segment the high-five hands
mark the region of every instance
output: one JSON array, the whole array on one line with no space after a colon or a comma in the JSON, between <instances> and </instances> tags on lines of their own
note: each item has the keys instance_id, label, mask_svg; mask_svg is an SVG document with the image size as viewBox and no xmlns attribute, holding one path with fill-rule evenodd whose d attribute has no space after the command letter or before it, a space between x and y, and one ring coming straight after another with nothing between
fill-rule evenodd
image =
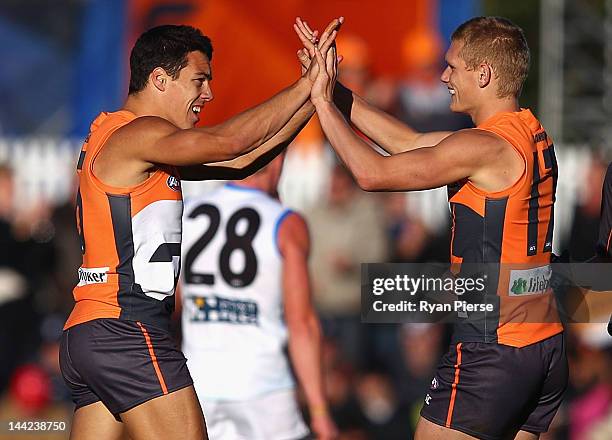
<instances>
[{"instance_id":1,"label":"high-five hands","mask_svg":"<svg viewBox=\"0 0 612 440\"><path fill-rule=\"evenodd\" d=\"M293 27L297 35L300 39L304 47L296 52L302 67L302 75L309 79L311 83L314 83L319 72L318 63L311 63L315 55L315 47L318 47L322 55L326 57L331 47L335 47L335 38L340 27L344 21L344 17L340 17L332 20L318 39L318 30L312 30L305 21L298 17Z\"/></svg>"},{"instance_id":2,"label":"high-five hands","mask_svg":"<svg viewBox=\"0 0 612 440\"><path fill-rule=\"evenodd\" d=\"M333 92L337 77L337 66L338 62L337 58L335 44L327 52L326 59L324 59L322 54L318 47L315 47L315 56L318 67L318 74L312 86L310 100L315 107L320 103L329 103L333 102Z\"/></svg>"}]
</instances>

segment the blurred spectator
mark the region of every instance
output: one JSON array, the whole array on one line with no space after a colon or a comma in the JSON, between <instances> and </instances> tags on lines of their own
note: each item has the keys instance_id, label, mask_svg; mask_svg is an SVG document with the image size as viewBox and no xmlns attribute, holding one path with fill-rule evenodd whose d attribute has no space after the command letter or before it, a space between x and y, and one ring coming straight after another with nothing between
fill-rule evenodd
<instances>
[{"instance_id":1,"label":"blurred spectator","mask_svg":"<svg viewBox=\"0 0 612 440\"><path fill-rule=\"evenodd\" d=\"M370 439L401 440L407 440L412 438L412 430L410 426L410 409L400 401L393 383L388 375L382 372L373 371L365 374L360 378L357 387L357 395L361 409L367 421L366 428Z\"/></svg>"},{"instance_id":2,"label":"blurred spectator","mask_svg":"<svg viewBox=\"0 0 612 440\"><path fill-rule=\"evenodd\" d=\"M20 439L68 439L70 428L69 424L73 407L68 390L61 376L59 365L59 341L65 317L58 315L49 315L42 320L40 328L40 338L42 342L37 349L30 347L29 353L21 358L22 363L12 371L8 391L0 400L0 420L22 422L41 420L48 422L64 422L64 430L46 431L42 437L40 432L33 431L28 435L24 432L18 432ZM29 322L31 328L38 329ZM0 431L0 439L4 438Z\"/></svg>"},{"instance_id":3,"label":"blurred spectator","mask_svg":"<svg viewBox=\"0 0 612 440\"><path fill-rule=\"evenodd\" d=\"M434 31L428 28L419 28L406 35L402 46L402 55L405 68L405 77L399 86L399 108L396 115L417 131L424 132L446 130L457 130L473 126L468 116L452 113L449 108L450 97L447 87L439 80L442 72L443 50L440 36Z\"/></svg>"},{"instance_id":4,"label":"blurred spectator","mask_svg":"<svg viewBox=\"0 0 612 440\"><path fill-rule=\"evenodd\" d=\"M612 340L606 332L606 322L598 324L574 324L570 328L572 338L571 342L574 347L570 356L570 381L571 389L568 403L570 440L593 439L612 439Z\"/></svg>"},{"instance_id":5,"label":"blurred spectator","mask_svg":"<svg viewBox=\"0 0 612 440\"><path fill-rule=\"evenodd\" d=\"M363 364L363 333L365 326L360 323L360 305L361 263L370 262L383 262L386 255L385 226L376 197L359 191L344 167L338 164L333 168L327 201L306 214L311 225L312 241L311 267L313 275L313 287L315 303L320 312L325 335L337 340L350 361L355 362L359 366Z\"/></svg>"},{"instance_id":6,"label":"blurred spectator","mask_svg":"<svg viewBox=\"0 0 612 440\"><path fill-rule=\"evenodd\" d=\"M26 251L22 243L16 239L14 231L14 182L12 169L6 165L0 163L0 312L0 375L0 393L5 389L13 369L26 354L34 350L34 338L30 321L35 317L27 296L28 290Z\"/></svg>"},{"instance_id":7,"label":"blurred spectator","mask_svg":"<svg viewBox=\"0 0 612 440\"><path fill-rule=\"evenodd\" d=\"M343 357L338 345L333 340L325 339L323 346L323 359L325 386L332 416L340 432L340 440L367 440L366 426L367 422L355 394L355 368Z\"/></svg>"},{"instance_id":8,"label":"blurred spectator","mask_svg":"<svg viewBox=\"0 0 612 440\"><path fill-rule=\"evenodd\" d=\"M604 163L601 159L594 155L589 166L584 185L584 191L583 196L574 209L573 220L569 239L563 249L568 249L572 259L578 261L585 261L593 256L596 242L598 237L601 203L602 187L606 170L607 163Z\"/></svg>"},{"instance_id":9,"label":"blurred spectator","mask_svg":"<svg viewBox=\"0 0 612 440\"><path fill-rule=\"evenodd\" d=\"M386 193L383 197L385 217L387 222L387 235L389 252L388 261L393 263L406 262L415 262L425 247L429 234L423 222L409 214L406 195L401 193Z\"/></svg>"},{"instance_id":10,"label":"blurred spectator","mask_svg":"<svg viewBox=\"0 0 612 440\"><path fill-rule=\"evenodd\" d=\"M72 290L78 282L78 269L82 262L82 255L80 249L80 244L76 226L75 207L77 184L77 180L73 179L71 195L67 201L53 209L50 220L52 231L52 241L54 248L54 259L55 263L52 268L48 297L48 311L62 314L66 319L74 305Z\"/></svg>"},{"instance_id":11,"label":"blurred spectator","mask_svg":"<svg viewBox=\"0 0 612 440\"><path fill-rule=\"evenodd\" d=\"M408 422L414 432L419 416L419 412L423 404L425 396L431 384L435 369L442 354L447 341L445 337L445 327L440 324L411 323L403 325L398 333L400 361L396 363L395 376L398 383L403 402L409 409L410 416Z\"/></svg>"}]
</instances>

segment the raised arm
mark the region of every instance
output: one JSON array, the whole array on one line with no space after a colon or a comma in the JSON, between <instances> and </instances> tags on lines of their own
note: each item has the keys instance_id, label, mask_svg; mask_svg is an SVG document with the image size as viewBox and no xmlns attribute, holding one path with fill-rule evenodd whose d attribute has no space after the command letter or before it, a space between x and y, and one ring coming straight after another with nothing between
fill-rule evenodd
<instances>
[{"instance_id":1,"label":"raised arm","mask_svg":"<svg viewBox=\"0 0 612 440\"><path fill-rule=\"evenodd\" d=\"M372 105L356 94L338 82L334 91L334 102L345 118L357 127L361 132L390 154L396 154L425 146L431 146L438 143L453 132L441 132L419 133L396 118ZM316 36L313 32L302 20L298 18L294 27L296 33L310 56L314 56L314 43ZM301 57L300 61L306 66L311 60L307 57Z\"/></svg>"},{"instance_id":2,"label":"raised arm","mask_svg":"<svg viewBox=\"0 0 612 440\"><path fill-rule=\"evenodd\" d=\"M252 175L271 161L289 145L314 114L314 107L308 100L277 134L257 148L232 160L199 165L179 167L180 178L184 180L240 180Z\"/></svg>"},{"instance_id":3,"label":"raised arm","mask_svg":"<svg viewBox=\"0 0 612 440\"><path fill-rule=\"evenodd\" d=\"M433 146L453 133L449 131L441 131L424 133L418 132L393 116L370 104L364 99L350 90L340 83L337 83L334 92L334 101L345 117L370 139L390 154L396 154L427 146Z\"/></svg>"},{"instance_id":4,"label":"raised arm","mask_svg":"<svg viewBox=\"0 0 612 440\"><path fill-rule=\"evenodd\" d=\"M233 180L247 177L263 167L292 142L314 113L314 107L308 99L291 118L283 128L271 138L255 149L234 159L224 161L192 166L185 166L180 168L181 178L185 180ZM326 53L334 42L338 30L344 19L340 17L332 20L323 33L320 40L321 51ZM302 75L308 79L312 85L315 80L319 70L315 62L311 69L310 63L302 64ZM297 56L301 59L306 58L310 59L305 50L300 49Z\"/></svg>"},{"instance_id":5,"label":"raised arm","mask_svg":"<svg viewBox=\"0 0 612 440\"><path fill-rule=\"evenodd\" d=\"M467 178L485 190L498 190L512 184L518 176L508 173L498 173L503 175L498 176L494 173L503 167L504 162L517 160L515 151L504 141L493 134L482 130L473 129L463 130L445 138L435 146L420 148L390 156L382 156L370 148L351 128L333 102L333 85L336 74L336 64L333 57L328 54L326 63L320 53L316 51L317 63L323 66L312 88L311 100L315 106L322 128L330 143L362 189L372 191L422 190L438 187ZM513 169L514 174L520 175L520 170ZM523 166L522 162L516 165Z\"/></svg>"},{"instance_id":6,"label":"raised arm","mask_svg":"<svg viewBox=\"0 0 612 440\"><path fill-rule=\"evenodd\" d=\"M123 154L127 159L135 159L151 165L162 164L178 166L192 165L229 160L249 152L267 141L280 131L308 99L311 83L306 76L302 76L299 80L270 99L215 126L189 129L180 129L165 119L157 117L140 117L120 129L113 137L113 145L116 145L115 154L119 155Z\"/></svg>"},{"instance_id":7,"label":"raised arm","mask_svg":"<svg viewBox=\"0 0 612 440\"><path fill-rule=\"evenodd\" d=\"M288 345L290 357L298 379L306 398L311 418L311 427L317 439L331 440L337 436L337 429L330 417L324 390L323 382L321 352L321 329L312 302L307 260L310 246L307 225L300 215L293 213L287 216L281 224L278 234L278 242L283 261L283 277L282 281L285 317L288 328Z\"/></svg>"}]
</instances>

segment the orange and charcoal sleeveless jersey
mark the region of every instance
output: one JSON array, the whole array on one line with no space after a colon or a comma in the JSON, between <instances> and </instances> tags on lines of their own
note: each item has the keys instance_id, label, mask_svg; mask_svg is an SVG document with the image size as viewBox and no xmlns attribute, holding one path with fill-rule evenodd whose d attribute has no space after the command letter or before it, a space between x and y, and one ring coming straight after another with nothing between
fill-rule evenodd
<instances>
[{"instance_id":1,"label":"orange and charcoal sleeveless jersey","mask_svg":"<svg viewBox=\"0 0 612 440\"><path fill-rule=\"evenodd\" d=\"M477 127L495 134L510 143L526 164L523 174L511 187L499 192L485 192L466 180L448 186L449 199L452 215L451 263L455 269L463 265L487 263L490 301L497 305L493 313L484 313L481 320L462 320L455 326L453 339L459 342L490 342L519 347L534 343L561 332L563 328L559 320L554 295L550 286L555 194L558 174L553 142L528 108L517 112L506 112L495 115Z\"/></svg>"},{"instance_id":2,"label":"orange and charcoal sleeveless jersey","mask_svg":"<svg viewBox=\"0 0 612 440\"><path fill-rule=\"evenodd\" d=\"M79 281L73 292L76 304L65 325L65 329L81 323L100 318L110 318L139 321L167 329L170 316L174 308L174 292L178 278L180 265L181 221L183 208L180 181L175 168L158 169L144 182L130 188L119 188L106 185L93 174L93 163L109 138L115 131L135 119L135 115L126 110L113 113L101 113L92 123L90 133L82 148L77 166L79 185L76 211L77 223L83 257L83 262L78 272Z\"/></svg>"}]
</instances>

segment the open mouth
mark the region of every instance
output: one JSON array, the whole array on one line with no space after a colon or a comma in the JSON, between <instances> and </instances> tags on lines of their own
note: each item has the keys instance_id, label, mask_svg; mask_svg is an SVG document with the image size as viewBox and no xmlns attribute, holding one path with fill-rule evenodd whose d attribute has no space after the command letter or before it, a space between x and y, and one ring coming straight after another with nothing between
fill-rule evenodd
<instances>
[{"instance_id":1,"label":"open mouth","mask_svg":"<svg viewBox=\"0 0 612 440\"><path fill-rule=\"evenodd\" d=\"M454 89L449 88L448 91L451 96L454 95L456 94L454 93L456 93Z\"/></svg>"},{"instance_id":2,"label":"open mouth","mask_svg":"<svg viewBox=\"0 0 612 440\"><path fill-rule=\"evenodd\" d=\"M192 111L198 116L201 111L201 106L199 105L195 105L193 106L192 107Z\"/></svg>"}]
</instances>

